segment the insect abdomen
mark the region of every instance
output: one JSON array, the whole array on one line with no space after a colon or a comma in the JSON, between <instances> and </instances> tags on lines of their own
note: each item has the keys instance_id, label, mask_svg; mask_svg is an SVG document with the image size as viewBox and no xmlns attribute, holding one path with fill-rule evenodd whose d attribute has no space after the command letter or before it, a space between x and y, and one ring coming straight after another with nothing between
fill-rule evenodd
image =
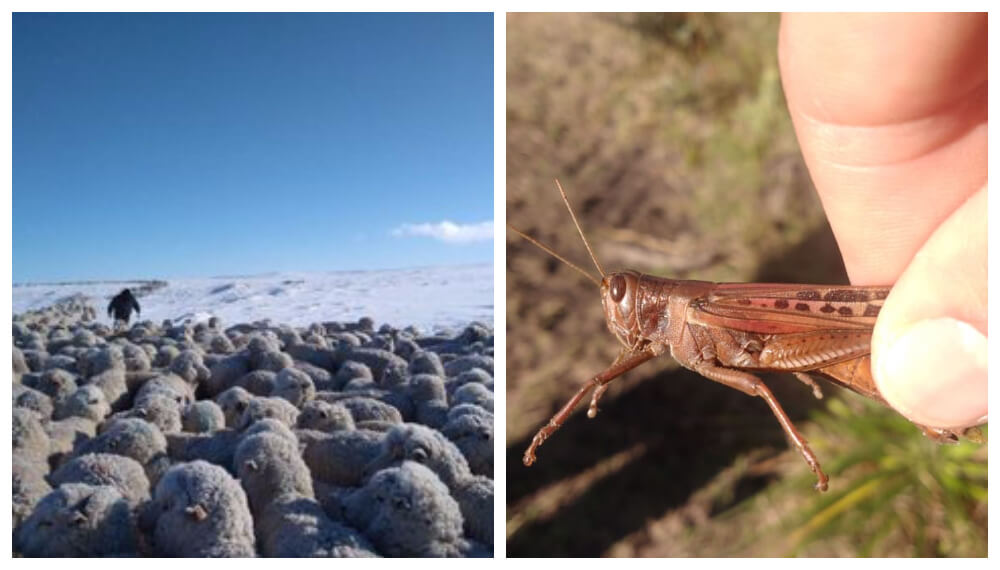
<instances>
[{"instance_id":1,"label":"insect abdomen","mask_svg":"<svg viewBox=\"0 0 1000 570\"><path fill-rule=\"evenodd\" d=\"M830 330L788 334L774 336L767 340L760 353L759 362L761 366L781 370L807 370L826 364L831 364L859 357L870 353L871 341L871 332L854 330Z\"/></svg>"}]
</instances>

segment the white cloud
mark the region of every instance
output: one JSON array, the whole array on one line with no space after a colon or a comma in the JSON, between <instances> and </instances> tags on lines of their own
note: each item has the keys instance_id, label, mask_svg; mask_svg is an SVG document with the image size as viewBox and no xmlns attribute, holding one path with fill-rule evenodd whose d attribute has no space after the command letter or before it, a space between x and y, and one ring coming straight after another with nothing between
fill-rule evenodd
<instances>
[{"instance_id":1,"label":"white cloud","mask_svg":"<svg viewBox=\"0 0 1000 570\"><path fill-rule=\"evenodd\" d=\"M492 240L493 236L493 222L489 221L470 224L458 224L446 220L438 223L404 224L392 230L392 235L397 237L412 236L430 237L444 242L453 244Z\"/></svg>"}]
</instances>

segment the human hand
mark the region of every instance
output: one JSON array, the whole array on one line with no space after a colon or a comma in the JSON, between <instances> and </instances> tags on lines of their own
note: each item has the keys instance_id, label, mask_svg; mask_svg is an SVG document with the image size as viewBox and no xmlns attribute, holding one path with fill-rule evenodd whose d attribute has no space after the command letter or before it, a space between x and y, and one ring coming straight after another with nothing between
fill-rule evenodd
<instances>
[{"instance_id":1,"label":"human hand","mask_svg":"<svg viewBox=\"0 0 1000 570\"><path fill-rule=\"evenodd\" d=\"M802 151L839 245L853 285L895 284L878 318L873 335L872 360L874 378L887 402L917 424L956 429L985 422L987 413L987 14L786 14L781 20L779 58L784 89Z\"/></svg>"}]
</instances>

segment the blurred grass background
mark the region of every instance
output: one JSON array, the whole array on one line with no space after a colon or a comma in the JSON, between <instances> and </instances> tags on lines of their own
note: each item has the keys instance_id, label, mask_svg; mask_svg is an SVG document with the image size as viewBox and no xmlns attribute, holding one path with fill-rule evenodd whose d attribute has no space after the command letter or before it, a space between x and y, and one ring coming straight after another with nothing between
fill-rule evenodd
<instances>
[{"instance_id":1,"label":"blurred grass background","mask_svg":"<svg viewBox=\"0 0 1000 570\"><path fill-rule=\"evenodd\" d=\"M764 377L792 418L806 433L832 481L828 494L814 492L812 475L797 454L788 450L782 431L765 403L681 369L665 356L615 381L594 421L579 410L540 450L538 464L525 469L520 457L534 432L592 375L611 363L619 346L605 326L598 293L590 282L511 233L507 237L507 368L508 556L985 556L987 527L986 445L937 446L893 412L824 384L827 398L819 402L791 376ZM552 183L561 180L603 265L673 277L719 281L847 283L840 256L800 155L782 93L776 55L778 15L764 14L508 14L507 29L507 220L581 265L592 266Z\"/></svg>"}]
</instances>

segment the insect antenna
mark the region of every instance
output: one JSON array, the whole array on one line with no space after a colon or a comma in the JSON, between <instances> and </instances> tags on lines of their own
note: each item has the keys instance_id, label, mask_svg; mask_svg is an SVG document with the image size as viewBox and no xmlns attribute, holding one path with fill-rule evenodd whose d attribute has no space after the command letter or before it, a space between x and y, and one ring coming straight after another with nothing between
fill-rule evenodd
<instances>
[{"instance_id":1,"label":"insect antenna","mask_svg":"<svg viewBox=\"0 0 1000 570\"><path fill-rule=\"evenodd\" d=\"M569 261L557 253L552 249L530 236L514 227L508 223L507 225L509 229L541 249L564 263L579 272L600 287L600 282L590 274L575 264Z\"/></svg>"},{"instance_id":2,"label":"insect antenna","mask_svg":"<svg viewBox=\"0 0 1000 570\"><path fill-rule=\"evenodd\" d=\"M606 275L594 254L590 245L584 234L565 193L557 178L555 182L565 204L578 231L583 241L586 248L599 272L602 277L605 277Z\"/></svg>"}]
</instances>

